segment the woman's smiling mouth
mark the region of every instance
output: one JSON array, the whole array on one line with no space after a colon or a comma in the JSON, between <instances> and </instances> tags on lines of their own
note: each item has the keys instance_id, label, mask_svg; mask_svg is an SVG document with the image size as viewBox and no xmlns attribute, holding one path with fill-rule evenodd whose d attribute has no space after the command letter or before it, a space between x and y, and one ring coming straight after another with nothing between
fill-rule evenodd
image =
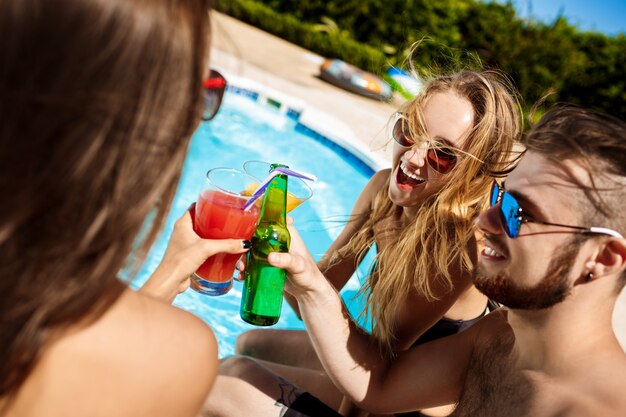
<instances>
[{"instance_id":1,"label":"woman's smiling mouth","mask_svg":"<svg viewBox=\"0 0 626 417\"><path fill-rule=\"evenodd\" d=\"M396 181L397 185L400 190L410 190L424 183L425 181L423 178L410 171L408 165L403 161L401 161L397 170Z\"/></svg>"}]
</instances>

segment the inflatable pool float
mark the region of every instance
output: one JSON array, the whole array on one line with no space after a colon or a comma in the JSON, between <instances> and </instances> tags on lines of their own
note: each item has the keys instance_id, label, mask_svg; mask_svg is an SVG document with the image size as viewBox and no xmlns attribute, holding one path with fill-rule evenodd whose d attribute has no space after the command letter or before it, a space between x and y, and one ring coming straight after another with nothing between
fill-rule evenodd
<instances>
[{"instance_id":1,"label":"inflatable pool float","mask_svg":"<svg viewBox=\"0 0 626 417\"><path fill-rule=\"evenodd\" d=\"M356 93L367 97L385 101L390 100L392 95L392 89L387 83L375 75L357 68L339 59L326 59L322 64L320 70L320 77L324 80L348 91Z\"/></svg>"},{"instance_id":2,"label":"inflatable pool float","mask_svg":"<svg viewBox=\"0 0 626 417\"><path fill-rule=\"evenodd\" d=\"M386 72L384 78L390 85L393 90L398 91L401 95L407 99L412 99L422 90L422 82L403 70L395 67L391 67Z\"/></svg>"}]
</instances>

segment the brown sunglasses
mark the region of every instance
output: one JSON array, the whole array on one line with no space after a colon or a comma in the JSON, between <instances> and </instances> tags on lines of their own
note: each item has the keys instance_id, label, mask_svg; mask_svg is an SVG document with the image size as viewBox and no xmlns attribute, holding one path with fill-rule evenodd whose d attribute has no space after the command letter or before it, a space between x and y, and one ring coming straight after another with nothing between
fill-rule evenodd
<instances>
[{"instance_id":1,"label":"brown sunglasses","mask_svg":"<svg viewBox=\"0 0 626 417\"><path fill-rule=\"evenodd\" d=\"M222 101L227 84L226 79L217 71L212 69L208 78L202 84L203 88L204 108L202 118L202 120L207 121L213 119L218 112Z\"/></svg>"},{"instance_id":2,"label":"brown sunglasses","mask_svg":"<svg viewBox=\"0 0 626 417\"><path fill-rule=\"evenodd\" d=\"M427 162L432 169L439 173L444 174L450 172L457 162L457 156L452 147L442 145L435 145L429 144L426 155ZM392 130L392 136L395 142L401 146L406 148L410 148L416 145L416 141L412 138L407 120L404 118L402 113L397 113L397 119Z\"/></svg>"}]
</instances>

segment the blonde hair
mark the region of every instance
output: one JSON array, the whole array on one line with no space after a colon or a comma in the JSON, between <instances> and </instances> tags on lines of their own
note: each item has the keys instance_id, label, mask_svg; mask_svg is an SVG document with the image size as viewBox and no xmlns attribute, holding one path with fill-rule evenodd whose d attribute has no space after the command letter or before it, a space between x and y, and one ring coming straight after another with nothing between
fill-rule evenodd
<instances>
[{"instance_id":1,"label":"blonde hair","mask_svg":"<svg viewBox=\"0 0 626 417\"><path fill-rule=\"evenodd\" d=\"M474 237L473 221L486 204L493 176L502 176L510 166L513 147L520 130L520 107L513 89L501 74L491 71L463 71L450 75L431 79L415 99L405 104L401 110L407 118L409 131L413 137L424 136L423 109L428 99L436 93L452 92L471 102L474 112L473 125L464 149L443 188L424 202L412 223L403 229L381 231L388 236L399 236L375 256L375 265L361 290L366 296L365 315L369 309L373 332L384 351L393 352L396 310L412 289L432 301L437 298L432 289L436 280L449 290L453 289L454 279L450 274L451 266L458 264L462 271L470 272L474 266L467 246ZM378 222L402 210L389 199L387 186L376 194L371 211L361 215L368 217L364 225L348 244L331 257L337 259L356 254L360 262L370 246L374 243L374 229Z\"/></svg>"}]
</instances>

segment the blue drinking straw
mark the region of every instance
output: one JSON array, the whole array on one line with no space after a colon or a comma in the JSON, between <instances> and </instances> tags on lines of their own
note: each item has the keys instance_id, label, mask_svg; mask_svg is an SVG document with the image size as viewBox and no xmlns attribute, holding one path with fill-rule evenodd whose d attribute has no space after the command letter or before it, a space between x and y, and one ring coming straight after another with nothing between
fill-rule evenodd
<instances>
[{"instance_id":1,"label":"blue drinking straw","mask_svg":"<svg viewBox=\"0 0 626 417\"><path fill-rule=\"evenodd\" d=\"M257 190L256 190L245 204L243 208L244 210L248 210L254 203L258 198L262 196L265 190L273 178L280 173L295 177L300 178L311 181L315 181L318 179L315 175L283 167L276 167L270 171L269 175L262 181Z\"/></svg>"}]
</instances>

